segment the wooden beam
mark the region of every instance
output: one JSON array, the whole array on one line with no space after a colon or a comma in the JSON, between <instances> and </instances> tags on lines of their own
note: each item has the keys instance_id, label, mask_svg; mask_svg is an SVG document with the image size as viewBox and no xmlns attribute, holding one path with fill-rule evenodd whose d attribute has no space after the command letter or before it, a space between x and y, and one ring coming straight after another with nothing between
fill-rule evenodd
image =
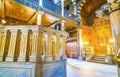
<instances>
[{"instance_id":1,"label":"wooden beam","mask_svg":"<svg viewBox=\"0 0 120 77\"><path fill-rule=\"evenodd\" d=\"M55 24L60 23L63 21L61 20L57 20L55 21L49 25L47 26L49 27Z\"/></svg>"},{"instance_id":2,"label":"wooden beam","mask_svg":"<svg viewBox=\"0 0 120 77\"><path fill-rule=\"evenodd\" d=\"M37 16L38 12L36 11L30 18L28 21L28 24L30 24L34 23L34 21Z\"/></svg>"},{"instance_id":3,"label":"wooden beam","mask_svg":"<svg viewBox=\"0 0 120 77\"><path fill-rule=\"evenodd\" d=\"M5 1L4 0L0 0L0 16L3 20L5 17Z\"/></svg>"}]
</instances>

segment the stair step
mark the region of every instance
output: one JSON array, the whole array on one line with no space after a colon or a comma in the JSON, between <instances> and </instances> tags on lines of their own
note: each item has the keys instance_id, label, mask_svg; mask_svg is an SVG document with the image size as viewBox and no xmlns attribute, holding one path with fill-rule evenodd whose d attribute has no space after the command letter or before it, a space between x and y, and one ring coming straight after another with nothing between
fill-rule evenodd
<instances>
[{"instance_id":1,"label":"stair step","mask_svg":"<svg viewBox=\"0 0 120 77\"><path fill-rule=\"evenodd\" d=\"M95 56L94 61L94 62L101 63L106 63L105 60L106 56Z\"/></svg>"},{"instance_id":2,"label":"stair step","mask_svg":"<svg viewBox=\"0 0 120 77\"><path fill-rule=\"evenodd\" d=\"M104 64L109 64L104 61L99 61L93 60L89 60L89 62L92 62Z\"/></svg>"}]
</instances>

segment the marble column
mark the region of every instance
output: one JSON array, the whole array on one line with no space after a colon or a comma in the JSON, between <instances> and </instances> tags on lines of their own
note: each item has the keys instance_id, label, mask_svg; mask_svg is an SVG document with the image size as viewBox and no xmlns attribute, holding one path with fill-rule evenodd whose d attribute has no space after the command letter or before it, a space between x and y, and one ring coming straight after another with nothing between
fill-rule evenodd
<instances>
[{"instance_id":1,"label":"marble column","mask_svg":"<svg viewBox=\"0 0 120 77\"><path fill-rule=\"evenodd\" d=\"M39 11L38 10L37 21L37 25L41 25L42 23L42 17L43 13Z\"/></svg>"},{"instance_id":2,"label":"marble column","mask_svg":"<svg viewBox=\"0 0 120 77\"><path fill-rule=\"evenodd\" d=\"M17 30L10 30L11 33L9 46L8 53L6 59L6 61L14 61L15 48L17 35Z\"/></svg>"},{"instance_id":3,"label":"marble column","mask_svg":"<svg viewBox=\"0 0 120 77\"><path fill-rule=\"evenodd\" d=\"M120 10L119 10L112 12L110 15L110 21L112 29L113 36L114 40L114 46L115 54L117 54L119 49L120 49ZM113 4L114 0L107 0L108 2L109 4L109 2L112 3L111 8L111 9L115 9L116 7L120 7L118 4L114 3ZM120 77L120 66L118 63L118 77Z\"/></svg>"},{"instance_id":4,"label":"marble column","mask_svg":"<svg viewBox=\"0 0 120 77\"><path fill-rule=\"evenodd\" d=\"M0 30L0 61L4 60L3 59L4 52L5 48L6 37L7 31L6 30L2 30L1 32Z\"/></svg>"},{"instance_id":5,"label":"marble column","mask_svg":"<svg viewBox=\"0 0 120 77\"><path fill-rule=\"evenodd\" d=\"M117 52L120 47L120 10L119 10L112 12L110 15L110 21L112 29L113 36L115 43L114 41L114 45L115 53L117 53ZM112 3L111 8L113 9L117 7L120 7L118 4ZM113 2L115 0L108 0L108 2Z\"/></svg>"},{"instance_id":6,"label":"marble column","mask_svg":"<svg viewBox=\"0 0 120 77\"><path fill-rule=\"evenodd\" d=\"M66 0L61 0L61 4L62 12L61 13L64 18L64 1ZM63 20L62 19L61 26L61 30L64 31L64 25L65 21Z\"/></svg>"},{"instance_id":7,"label":"marble column","mask_svg":"<svg viewBox=\"0 0 120 77\"><path fill-rule=\"evenodd\" d=\"M65 29L65 22L66 21L62 20L61 25L61 30L64 31Z\"/></svg>"},{"instance_id":8,"label":"marble column","mask_svg":"<svg viewBox=\"0 0 120 77\"><path fill-rule=\"evenodd\" d=\"M72 0L72 1L74 8L74 15L77 15L77 11L76 0Z\"/></svg>"},{"instance_id":9,"label":"marble column","mask_svg":"<svg viewBox=\"0 0 120 77\"><path fill-rule=\"evenodd\" d=\"M22 29L24 30L21 30L21 36L20 45L20 49L19 56L17 61L21 62L25 62L26 60L26 56L27 44L28 32L29 31L25 29L26 30Z\"/></svg>"},{"instance_id":10,"label":"marble column","mask_svg":"<svg viewBox=\"0 0 120 77\"><path fill-rule=\"evenodd\" d=\"M61 4L62 12L61 13L63 17L64 15L64 1L66 0L61 0Z\"/></svg>"},{"instance_id":11,"label":"marble column","mask_svg":"<svg viewBox=\"0 0 120 77\"><path fill-rule=\"evenodd\" d=\"M82 38L82 29L78 29L78 41L79 51L79 55L80 55L79 57L81 60L84 55L83 53L83 49Z\"/></svg>"},{"instance_id":12,"label":"marble column","mask_svg":"<svg viewBox=\"0 0 120 77\"><path fill-rule=\"evenodd\" d=\"M41 56L39 55L38 57L38 30L33 30L32 29L33 33L31 37L31 48L30 52L31 52L30 58L30 62L39 62ZM39 43L41 43L40 41Z\"/></svg>"}]
</instances>

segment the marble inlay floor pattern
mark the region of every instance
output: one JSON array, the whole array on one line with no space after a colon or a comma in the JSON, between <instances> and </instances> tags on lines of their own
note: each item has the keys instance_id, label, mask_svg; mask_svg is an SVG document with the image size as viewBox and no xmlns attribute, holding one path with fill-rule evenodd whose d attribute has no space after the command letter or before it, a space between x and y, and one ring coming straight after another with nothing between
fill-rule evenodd
<instances>
[{"instance_id":1,"label":"marble inlay floor pattern","mask_svg":"<svg viewBox=\"0 0 120 77\"><path fill-rule=\"evenodd\" d=\"M77 60L78 59L67 59L67 77L118 77L117 74L117 66L115 65L102 64L89 62Z\"/></svg>"}]
</instances>

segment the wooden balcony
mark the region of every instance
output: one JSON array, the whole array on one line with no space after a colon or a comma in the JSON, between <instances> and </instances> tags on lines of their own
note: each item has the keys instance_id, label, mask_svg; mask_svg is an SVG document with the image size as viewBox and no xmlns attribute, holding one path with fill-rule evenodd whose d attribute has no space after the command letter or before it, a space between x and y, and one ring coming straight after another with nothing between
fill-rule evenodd
<instances>
[{"instance_id":1,"label":"wooden balcony","mask_svg":"<svg viewBox=\"0 0 120 77\"><path fill-rule=\"evenodd\" d=\"M36 10L42 11L49 14L59 18L62 19L71 21L75 22L79 22L81 20L77 20L77 16L76 16L72 14L70 15L72 16L70 16L68 11L66 10L64 10L64 18L61 14L62 10L62 8L56 4L53 4L55 3L48 1L50 0L13 0L19 3L27 6L32 8Z\"/></svg>"}]
</instances>

